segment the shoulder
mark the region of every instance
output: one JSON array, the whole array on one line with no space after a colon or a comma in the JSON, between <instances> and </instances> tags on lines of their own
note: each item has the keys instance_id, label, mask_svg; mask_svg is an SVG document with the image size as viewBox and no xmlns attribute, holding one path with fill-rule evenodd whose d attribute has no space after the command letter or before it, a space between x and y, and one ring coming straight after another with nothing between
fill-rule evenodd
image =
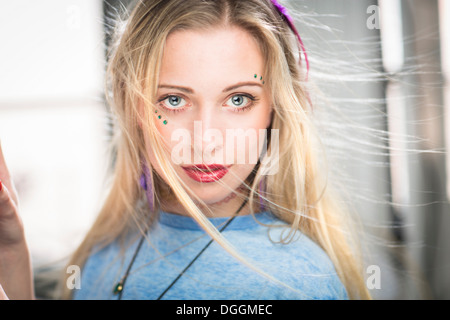
<instances>
[{"instance_id":1,"label":"shoulder","mask_svg":"<svg viewBox=\"0 0 450 320\"><path fill-rule=\"evenodd\" d=\"M256 266L277 280L269 282L266 292L272 294L277 293L277 299L348 299L347 292L336 271L333 263L327 254L319 245L306 235L296 230L292 240L286 243L279 241L286 237L291 230L286 224L270 215L269 220L263 216L264 224L275 223L276 227L261 226L253 233L243 234L238 247L244 256L255 262Z\"/></svg>"},{"instance_id":2,"label":"shoulder","mask_svg":"<svg viewBox=\"0 0 450 320\"><path fill-rule=\"evenodd\" d=\"M269 248L280 247L282 249L273 250L273 258L280 261L278 266L273 270L286 285L291 287L292 290L287 289L282 291L284 297L300 297L306 299L314 299L339 300L348 298L346 290L337 273L333 263L325 251L317 244L305 235L299 232L298 238L287 244L268 245Z\"/></svg>"},{"instance_id":3,"label":"shoulder","mask_svg":"<svg viewBox=\"0 0 450 320\"><path fill-rule=\"evenodd\" d=\"M119 281L121 273L120 273L124 265L129 262L130 258L128 255L121 255L123 248L117 240L105 246L97 246L93 248L81 271L81 288L73 291L73 299L77 300L94 299L112 299L116 296L113 293L114 286ZM131 247L137 245L133 243Z\"/></svg>"}]
</instances>

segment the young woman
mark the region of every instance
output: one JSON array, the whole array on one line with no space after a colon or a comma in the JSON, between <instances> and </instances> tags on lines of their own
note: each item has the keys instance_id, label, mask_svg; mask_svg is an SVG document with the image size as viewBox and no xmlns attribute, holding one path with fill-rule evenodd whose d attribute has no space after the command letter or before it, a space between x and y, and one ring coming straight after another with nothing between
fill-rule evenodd
<instances>
[{"instance_id":1,"label":"young woman","mask_svg":"<svg viewBox=\"0 0 450 320\"><path fill-rule=\"evenodd\" d=\"M69 263L81 267L81 290L66 290L66 297L78 299L360 299L370 298L363 279L360 257L346 210L328 185L318 151L319 141L313 126L309 94L306 89L307 60L301 40L284 8L274 0L165 0L137 1L125 24L120 27L110 55L108 72L111 95L111 107L117 123L114 144L113 176L108 195L96 221ZM5 172L0 172L5 183L1 194L0 229L10 224L18 227L9 234L1 232L0 245L6 247L18 246L0 277L5 292L11 298L31 298L33 294L27 249L19 219L12 185ZM20 265L27 278L18 278L11 270L13 264ZM11 278L21 282L21 287L14 287Z\"/></svg>"}]
</instances>

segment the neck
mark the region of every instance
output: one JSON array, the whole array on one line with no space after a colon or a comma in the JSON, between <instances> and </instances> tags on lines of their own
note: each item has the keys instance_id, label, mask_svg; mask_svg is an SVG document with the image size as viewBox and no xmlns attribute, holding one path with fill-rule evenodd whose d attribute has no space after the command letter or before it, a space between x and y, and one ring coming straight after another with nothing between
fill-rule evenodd
<instances>
[{"instance_id":1,"label":"neck","mask_svg":"<svg viewBox=\"0 0 450 320\"><path fill-rule=\"evenodd\" d=\"M233 216L240 207L245 200L248 195L248 191L243 188L239 188L222 200L218 202L210 204L203 205L194 201L199 208L205 216L210 217L228 217ZM190 216L189 212L177 201L164 201L164 199L161 203L161 210L168 212L186 216ZM249 203L247 203L241 210L238 215L246 215L251 213ZM253 208L260 208L258 205L254 204ZM259 211L258 209L255 211Z\"/></svg>"}]
</instances>

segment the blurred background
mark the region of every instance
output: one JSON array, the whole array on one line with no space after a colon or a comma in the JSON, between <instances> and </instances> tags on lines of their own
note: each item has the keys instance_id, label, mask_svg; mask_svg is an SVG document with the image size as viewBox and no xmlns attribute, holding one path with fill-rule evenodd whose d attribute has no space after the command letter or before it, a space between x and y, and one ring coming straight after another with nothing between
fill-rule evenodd
<instances>
[{"instance_id":1,"label":"blurred background","mask_svg":"<svg viewBox=\"0 0 450 320\"><path fill-rule=\"evenodd\" d=\"M369 254L366 266L379 266L381 286L370 290L377 299L450 299L450 215L449 204L450 160L446 155L450 139L449 127L450 121L450 3L446 0L286 0L281 2L291 8L307 51L311 67L310 77L327 97L317 96L315 113L321 121L324 139L332 148L329 154L335 174L348 191L348 198L363 221ZM103 184L108 170L107 147L110 140L111 123L104 97L103 82L106 47L114 17L131 1L99 0L0 0L0 139L2 148L20 197L21 211L33 260L37 296L46 299L58 298L55 283L70 253L74 250L93 221L101 204Z\"/></svg>"}]
</instances>

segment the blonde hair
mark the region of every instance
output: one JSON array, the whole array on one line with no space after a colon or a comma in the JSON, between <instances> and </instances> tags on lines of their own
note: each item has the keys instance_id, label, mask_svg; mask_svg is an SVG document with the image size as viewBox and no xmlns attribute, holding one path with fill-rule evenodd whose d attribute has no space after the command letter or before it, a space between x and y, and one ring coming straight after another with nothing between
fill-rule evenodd
<instances>
[{"instance_id":1,"label":"blonde hair","mask_svg":"<svg viewBox=\"0 0 450 320\"><path fill-rule=\"evenodd\" d=\"M118 35L111 50L107 73L108 77L108 89L112 94L111 108L118 127L114 139L114 168L110 188L107 196L95 222L69 263L82 266L95 247L105 246L129 232L136 229L145 230L158 210L158 201L163 193L164 181L153 172L146 150L143 133L147 134L158 164L165 174L170 190L176 198L209 235L230 253L243 262L249 264L227 242L209 221L186 191L185 186L172 168L170 158L159 135L154 122L154 99L158 83L158 76L165 42L169 34L177 30L202 29L229 25L239 27L247 31L257 40L266 63L265 78L272 93L273 116L271 128L279 131L280 153L277 160L280 169L276 174L264 176L262 167L258 167L249 186L249 203L252 208L255 197L263 199L267 209L276 216L290 224L291 232L280 241L289 242L297 230L303 232L323 248L333 262L339 276L346 288L350 298L365 299L370 297L363 278L362 263L347 211L328 185L317 155L318 140L311 119L311 109L303 80L304 74L299 66L298 55L299 49L288 26L270 0L217 0L213 1L195 0L151 0L138 1L125 23L119 25ZM139 182L142 171L142 159L146 163L152 175L156 201L154 210L137 210L137 202L145 196ZM258 193L258 186L262 179L266 179L267 188L263 195ZM269 147L265 157L273 157ZM71 295L66 290L66 298Z\"/></svg>"}]
</instances>

